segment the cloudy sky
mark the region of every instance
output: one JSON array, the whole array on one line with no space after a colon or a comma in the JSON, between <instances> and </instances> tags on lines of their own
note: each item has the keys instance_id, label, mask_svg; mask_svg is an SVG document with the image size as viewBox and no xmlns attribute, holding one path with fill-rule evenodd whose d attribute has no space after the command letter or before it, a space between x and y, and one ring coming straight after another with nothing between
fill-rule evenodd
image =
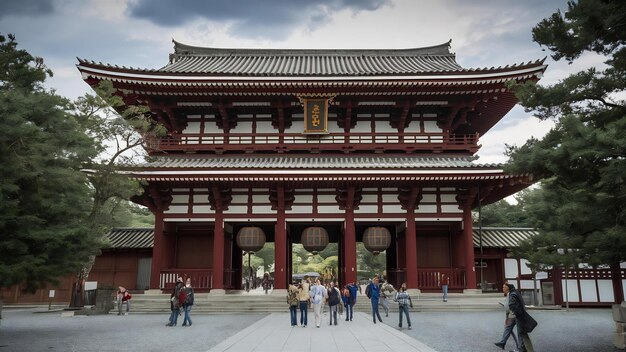
<instances>
[{"instance_id":1,"label":"cloudy sky","mask_svg":"<svg viewBox=\"0 0 626 352\"><path fill-rule=\"evenodd\" d=\"M165 65L173 48L172 39L190 45L235 48L408 48L436 45L452 40L452 49L461 65L467 68L495 67L537 60L550 54L532 41L531 28L541 20L559 9L566 10L566 0L442 0L438 1L400 0L183 0L4 0L0 9L0 34L16 34L19 45L34 55L42 57L54 74L47 84L63 96L75 98L89 91L76 68L76 57L113 64L144 68L159 68ZM505 162L504 144L521 144L531 136L541 137L549 128L550 122L540 122L518 106L481 139L480 162ZM568 74L602 62L600 57L588 55L572 65L547 59L549 66L542 84L556 83Z\"/></svg>"}]
</instances>

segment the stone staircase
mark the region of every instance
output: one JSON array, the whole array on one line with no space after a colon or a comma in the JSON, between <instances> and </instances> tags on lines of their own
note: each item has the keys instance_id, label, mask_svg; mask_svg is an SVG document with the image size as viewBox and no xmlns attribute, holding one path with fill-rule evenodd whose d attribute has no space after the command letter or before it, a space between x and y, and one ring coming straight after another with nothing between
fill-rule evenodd
<instances>
[{"instance_id":1,"label":"stone staircase","mask_svg":"<svg viewBox=\"0 0 626 352\"><path fill-rule=\"evenodd\" d=\"M221 294L196 293L193 314L270 313L288 313L288 307L286 303L286 291L277 290L266 295L261 291L242 292L238 291L228 292ZM449 294L448 302L442 302L440 293L423 293L412 297L414 307L411 311L481 311L502 309L498 303L503 301L502 294ZM131 313L144 313L165 314L170 311L169 294L155 293L148 293L142 294L134 294L131 303ZM363 295L359 295L354 311L371 312L371 307L369 299ZM391 312L397 312L398 308L396 302L390 302L390 308Z\"/></svg>"}]
</instances>

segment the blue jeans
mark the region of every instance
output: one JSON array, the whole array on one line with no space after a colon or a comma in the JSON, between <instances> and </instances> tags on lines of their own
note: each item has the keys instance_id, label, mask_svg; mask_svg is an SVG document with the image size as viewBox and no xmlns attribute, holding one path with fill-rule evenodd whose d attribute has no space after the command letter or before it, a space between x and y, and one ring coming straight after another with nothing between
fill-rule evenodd
<instances>
[{"instance_id":1,"label":"blue jeans","mask_svg":"<svg viewBox=\"0 0 626 352\"><path fill-rule=\"evenodd\" d=\"M180 310L179 308L174 308L176 309L172 309L171 314L169 320L169 324L173 326L177 325L177 321Z\"/></svg>"},{"instance_id":2,"label":"blue jeans","mask_svg":"<svg viewBox=\"0 0 626 352\"><path fill-rule=\"evenodd\" d=\"M300 301L300 312L301 316L300 323L301 325L306 326L308 323L308 319L307 321L308 315L308 302L306 301Z\"/></svg>"},{"instance_id":3,"label":"blue jeans","mask_svg":"<svg viewBox=\"0 0 626 352\"><path fill-rule=\"evenodd\" d=\"M190 318L190 313L192 306L193 305L188 305L184 306L184 318L183 325L192 325L192 322Z\"/></svg>"},{"instance_id":4,"label":"blue jeans","mask_svg":"<svg viewBox=\"0 0 626 352\"><path fill-rule=\"evenodd\" d=\"M443 297L443 301L447 301L448 297L448 285L442 285Z\"/></svg>"},{"instance_id":5,"label":"blue jeans","mask_svg":"<svg viewBox=\"0 0 626 352\"><path fill-rule=\"evenodd\" d=\"M290 305L290 310L291 322L291 326L296 326L297 324L297 306L293 305Z\"/></svg>"},{"instance_id":6,"label":"blue jeans","mask_svg":"<svg viewBox=\"0 0 626 352\"><path fill-rule=\"evenodd\" d=\"M406 316L408 327L411 327L411 323L409 313L409 305L407 304L402 304L400 305L399 306L399 327L402 327L403 317L403 311Z\"/></svg>"},{"instance_id":7,"label":"blue jeans","mask_svg":"<svg viewBox=\"0 0 626 352\"><path fill-rule=\"evenodd\" d=\"M350 320L350 322L353 318L353 305L349 304L348 304L343 307L345 307L346 315L346 321Z\"/></svg>"},{"instance_id":8,"label":"blue jeans","mask_svg":"<svg viewBox=\"0 0 626 352\"><path fill-rule=\"evenodd\" d=\"M376 319L377 317L379 321L382 322L381 316L380 316L378 307L379 303L379 300L377 299L371 299L372 313L374 323L376 323Z\"/></svg>"},{"instance_id":9,"label":"blue jeans","mask_svg":"<svg viewBox=\"0 0 626 352\"><path fill-rule=\"evenodd\" d=\"M509 337L512 336L515 342L516 348L519 349L520 347L519 343L517 338L513 332L514 327L516 326L516 322L515 319L507 319L502 338L500 342L505 345Z\"/></svg>"}]
</instances>

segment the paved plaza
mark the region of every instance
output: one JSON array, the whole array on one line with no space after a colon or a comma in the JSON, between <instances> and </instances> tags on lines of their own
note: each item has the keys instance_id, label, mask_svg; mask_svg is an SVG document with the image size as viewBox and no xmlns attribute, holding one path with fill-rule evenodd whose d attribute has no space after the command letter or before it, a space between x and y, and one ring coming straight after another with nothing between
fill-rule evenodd
<instances>
[{"instance_id":1,"label":"paved plaza","mask_svg":"<svg viewBox=\"0 0 626 352\"><path fill-rule=\"evenodd\" d=\"M290 327L288 313L249 315L194 315L192 327L164 327L168 316L153 314L131 314L127 316L110 315L62 317L60 312L48 313L35 313L43 309L4 309L0 330L0 351L193 351L260 351L402 351L437 352L456 351L494 352L502 351L493 345L502 332L502 313L494 311L484 312L412 312L413 330L397 330L397 312L383 318L385 324L373 324L369 315L357 313L353 322L340 321L338 326L328 326L327 314L320 329L315 328L311 311L308 328ZM613 323L609 309L588 309L565 311L530 311L540 324L531 335L537 351L556 352L617 352L612 343ZM513 348L512 339L506 347Z\"/></svg>"}]
</instances>

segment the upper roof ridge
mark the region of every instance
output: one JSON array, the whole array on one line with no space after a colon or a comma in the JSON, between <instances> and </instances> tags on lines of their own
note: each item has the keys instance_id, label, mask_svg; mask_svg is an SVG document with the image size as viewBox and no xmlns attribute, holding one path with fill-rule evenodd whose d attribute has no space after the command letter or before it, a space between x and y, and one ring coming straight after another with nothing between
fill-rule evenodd
<instances>
[{"instance_id":1,"label":"upper roof ridge","mask_svg":"<svg viewBox=\"0 0 626 352\"><path fill-rule=\"evenodd\" d=\"M230 56L234 55L247 56L351 56L450 56L456 56L450 50L451 39L447 42L436 45L424 47L399 49L263 49L241 48L221 48L194 46L178 42L173 39L174 47L174 55L181 56Z\"/></svg>"}]
</instances>

